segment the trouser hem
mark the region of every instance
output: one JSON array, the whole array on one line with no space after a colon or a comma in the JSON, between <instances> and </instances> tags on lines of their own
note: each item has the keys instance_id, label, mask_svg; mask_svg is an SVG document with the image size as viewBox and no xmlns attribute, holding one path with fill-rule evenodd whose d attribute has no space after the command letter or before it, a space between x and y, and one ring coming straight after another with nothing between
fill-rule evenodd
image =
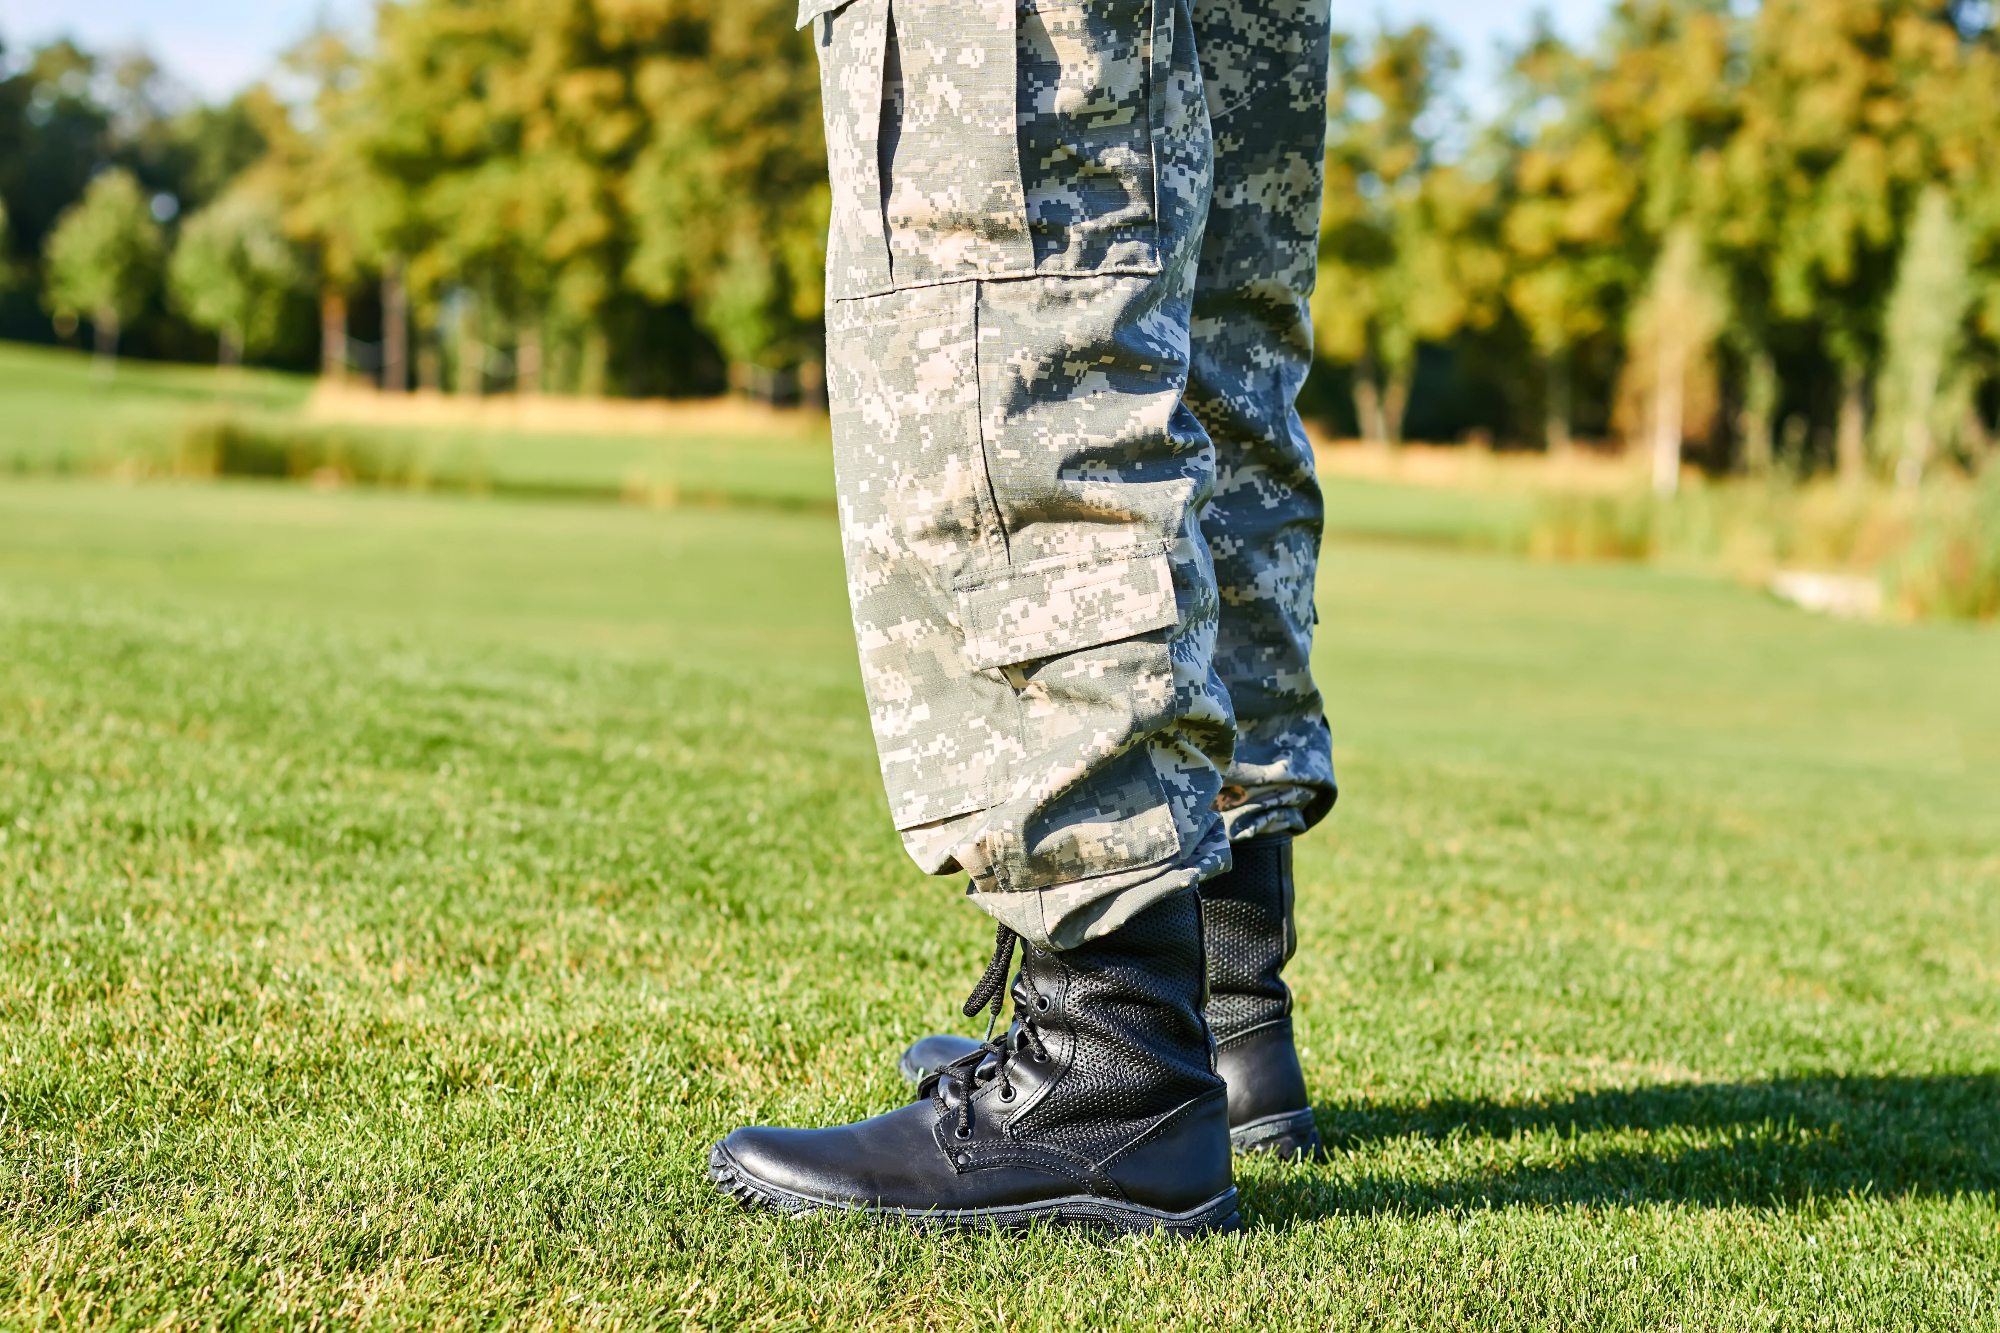
<instances>
[{"instance_id":1,"label":"trouser hem","mask_svg":"<svg viewBox=\"0 0 2000 1333\"><path fill-rule=\"evenodd\" d=\"M1220 815L1231 843L1240 843L1256 839L1301 835L1319 822L1331 810L1337 793L1331 783L1272 783L1240 787L1225 785L1218 801Z\"/></svg>"},{"instance_id":2,"label":"trouser hem","mask_svg":"<svg viewBox=\"0 0 2000 1333\"><path fill-rule=\"evenodd\" d=\"M1168 862L1031 890L983 892L969 883L966 894L976 906L1038 948L1061 952L1111 933L1148 908L1226 870L1230 864L1229 841L1220 818L1211 822L1189 853Z\"/></svg>"}]
</instances>

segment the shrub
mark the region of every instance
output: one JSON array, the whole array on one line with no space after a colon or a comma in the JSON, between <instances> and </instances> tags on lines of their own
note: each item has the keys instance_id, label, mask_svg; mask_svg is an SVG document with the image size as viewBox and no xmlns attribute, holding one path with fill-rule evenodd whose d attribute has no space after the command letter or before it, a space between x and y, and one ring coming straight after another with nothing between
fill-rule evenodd
<instances>
[{"instance_id":1,"label":"shrub","mask_svg":"<svg viewBox=\"0 0 2000 1333\"><path fill-rule=\"evenodd\" d=\"M1556 560L1667 560L1719 568L1747 581L1762 584L1783 568L1876 577L1882 581L1887 605L1906 617L1991 618L2000 615L2000 468L1991 468L1978 480L1937 474L1920 489L1846 486L1832 480L1801 486L1778 480L1693 484L1668 501L1643 493L1604 495L1550 492L1538 497L1527 540L1529 554Z\"/></svg>"},{"instance_id":2,"label":"shrub","mask_svg":"<svg viewBox=\"0 0 2000 1333\"><path fill-rule=\"evenodd\" d=\"M1606 495L1574 493L1547 493L1538 497L1527 540L1530 554L1543 558L1570 561L1610 559L1639 560L1654 555L1655 501L1647 494Z\"/></svg>"},{"instance_id":3,"label":"shrub","mask_svg":"<svg viewBox=\"0 0 2000 1333\"><path fill-rule=\"evenodd\" d=\"M350 438L336 431L225 416L195 422L183 430L177 445L174 470L183 475L286 479L310 479L378 485L424 486L428 480L408 448L387 448Z\"/></svg>"},{"instance_id":4,"label":"shrub","mask_svg":"<svg viewBox=\"0 0 2000 1333\"><path fill-rule=\"evenodd\" d=\"M1886 563L1885 578L1892 603L1903 615L1985 619L2000 615L2000 468L1989 468L1975 485L1930 485L1920 494L1908 544Z\"/></svg>"}]
</instances>

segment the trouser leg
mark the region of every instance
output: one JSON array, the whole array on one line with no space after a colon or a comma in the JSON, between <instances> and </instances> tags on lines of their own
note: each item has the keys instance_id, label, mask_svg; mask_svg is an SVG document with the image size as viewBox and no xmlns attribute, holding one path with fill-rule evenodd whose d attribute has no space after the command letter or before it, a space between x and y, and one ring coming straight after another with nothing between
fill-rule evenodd
<instances>
[{"instance_id":1,"label":"trouser leg","mask_svg":"<svg viewBox=\"0 0 2000 1333\"><path fill-rule=\"evenodd\" d=\"M930 873L968 872L976 903L1038 946L1064 949L1099 936L1220 869L1228 853L1215 803L1236 734L1225 685L1216 673L1217 581L1199 518L1215 487L1215 452L1187 405L1194 270L1211 182L1207 121L1186 6L1148 0L1039 0L1019 14L936 0L857 0L821 26L835 210L829 261L828 371L844 547L863 675L893 817L913 857Z\"/></svg>"},{"instance_id":2,"label":"trouser leg","mask_svg":"<svg viewBox=\"0 0 2000 1333\"><path fill-rule=\"evenodd\" d=\"M1212 129L1214 188L1197 267L1187 401L1215 444L1216 490L1201 520L1217 573L1220 608L1215 666L1230 694L1238 731L1219 802L1232 842L1302 832L1327 814L1336 795L1329 734L1310 666L1314 589L1323 514L1312 454L1293 404L1312 361L1308 303L1315 279L1324 154L1329 22L1327 0L1194 0L1192 17Z\"/></svg>"}]
</instances>

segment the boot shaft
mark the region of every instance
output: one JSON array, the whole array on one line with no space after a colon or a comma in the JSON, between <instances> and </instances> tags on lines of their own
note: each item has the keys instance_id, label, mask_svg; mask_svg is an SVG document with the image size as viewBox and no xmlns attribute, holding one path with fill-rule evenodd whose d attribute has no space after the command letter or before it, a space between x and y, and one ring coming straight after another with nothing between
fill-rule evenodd
<instances>
[{"instance_id":1,"label":"boot shaft","mask_svg":"<svg viewBox=\"0 0 2000 1333\"><path fill-rule=\"evenodd\" d=\"M1113 1152L1149 1120L1224 1087L1214 1069L1212 1045L1202 1011L1204 959L1200 904L1193 893L1183 893L1150 907L1110 935L1056 954L1023 943L1023 965L1013 987L1018 1023L1031 1022L1049 1051L1048 1090L1019 1113L1010 1129L1017 1134L1057 1133L1092 1160Z\"/></svg>"},{"instance_id":2,"label":"boot shaft","mask_svg":"<svg viewBox=\"0 0 2000 1333\"><path fill-rule=\"evenodd\" d=\"M1290 837L1239 842L1233 849L1233 869L1202 884L1200 892L1210 991L1205 1013L1218 1045L1225 1046L1255 1031L1284 1021L1291 1013L1292 997L1281 972L1296 950L1291 841Z\"/></svg>"}]
</instances>

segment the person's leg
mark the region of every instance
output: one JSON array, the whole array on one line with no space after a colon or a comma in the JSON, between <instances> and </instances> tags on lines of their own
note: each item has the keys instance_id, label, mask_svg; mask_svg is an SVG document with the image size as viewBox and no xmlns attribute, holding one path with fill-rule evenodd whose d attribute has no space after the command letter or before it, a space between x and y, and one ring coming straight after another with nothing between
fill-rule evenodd
<instances>
[{"instance_id":1,"label":"person's leg","mask_svg":"<svg viewBox=\"0 0 2000 1333\"><path fill-rule=\"evenodd\" d=\"M1009 0L855 0L819 21L835 204L829 260L828 371L844 547L863 674L893 818L914 858L932 873L969 872L971 898L1001 923L994 964L976 996L999 995L1017 932L1025 954L1010 1031L932 1078L914 1104L860 1125L824 1130L740 1129L714 1148L711 1175L737 1198L780 1208L859 1206L991 1225L1041 1218L1188 1231L1235 1225L1224 1092L1201 1010L1205 971L1196 884L1226 864L1227 838L1215 804L1235 733L1225 688L1215 672L1216 580L1199 519L1213 489L1214 452L1186 404L1194 264L1210 186L1207 120L1184 1L1025 0L1017 22Z\"/></svg>"},{"instance_id":2,"label":"person's leg","mask_svg":"<svg viewBox=\"0 0 2000 1333\"><path fill-rule=\"evenodd\" d=\"M826 21L828 82L867 100L854 55L889 35L881 79L891 102L878 139L865 143L861 113L829 107L829 146L836 179L828 322L828 377L844 544L861 663L892 816L912 856L930 874L969 873L976 903L1038 946L1071 947L1217 870L1226 852L1215 801L1234 735L1224 686L1214 671L1217 585L1199 523L1214 483L1214 453L1186 405L1193 268L1208 200L1209 138L1184 7L1147 0L1049 0L1023 5L1016 28L1009 0L896 0L893 17L858 39L885 0L857 0Z\"/></svg>"},{"instance_id":3,"label":"person's leg","mask_svg":"<svg viewBox=\"0 0 2000 1333\"><path fill-rule=\"evenodd\" d=\"M1311 449L1294 405L1313 357L1308 304L1315 280L1325 138L1329 23L1327 0L1194 0L1193 17L1213 130L1215 187L1197 267L1187 402L1215 444L1216 490L1200 521L1214 558L1221 605L1215 661L1236 715L1238 739L1218 803L1233 842L1302 833L1325 816L1336 798L1329 735L1310 665L1322 508Z\"/></svg>"},{"instance_id":4,"label":"person's leg","mask_svg":"<svg viewBox=\"0 0 2000 1333\"><path fill-rule=\"evenodd\" d=\"M1211 990L1207 1013L1230 1092L1231 1135L1240 1149L1312 1152L1318 1140L1292 1040L1289 991L1280 974L1295 945L1290 839L1324 817L1336 797L1328 731L1310 669L1314 586L1321 529L1321 504L1311 452L1293 404L1312 359L1308 304L1315 274L1325 128L1329 12L1323 0L1194 0L1191 15L1212 129L1214 185L1196 272L1186 398L1215 446L1217 483L1200 522L1214 561L1219 597L1215 666L1230 695L1238 734L1217 802L1234 847L1233 868L1203 884ZM905 1053L900 1066L913 1081L973 1048L967 1037L925 1038Z\"/></svg>"},{"instance_id":5,"label":"person's leg","mask_svg":"<svg viewBox=\"0 0 2000 1333\"><path fill-rule=\"evenodd\" d=\"M1336 796L1329 735L1310 665L1322 508L1312 455L1294 405L1312 359L1308 304L1315 278L1323 169L1329 17L1326 0L1194 0L1193 13L1214 142L1215 188L1197 269L1187 401L1215 443L1218 484L1201 522L1215 559L1220 602L1216 666L1230 693L1238 737L1218 803L1232 838L1232 868L1202 886L1211 990L1206 1009L1229 1092L1232 1139L1240 1150L1315 1154L1320 1144L1292 1036L1290 992L1280 974L1295 948L1291 840L1325 816Z\"/></svg>"}]
</instances>

